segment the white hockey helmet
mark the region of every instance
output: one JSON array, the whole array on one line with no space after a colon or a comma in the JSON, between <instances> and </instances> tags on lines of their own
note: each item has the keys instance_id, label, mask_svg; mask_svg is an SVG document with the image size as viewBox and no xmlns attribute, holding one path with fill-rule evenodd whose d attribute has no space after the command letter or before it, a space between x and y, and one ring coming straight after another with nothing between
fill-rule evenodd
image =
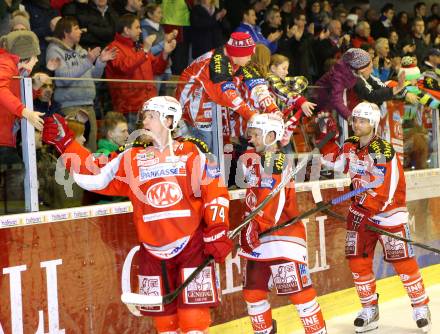
<instances>
[{"instance_id":1,"label":"white hockey helmet","mask_svg":"<svg viewBox=\"0 0 440 334\"><path fill-rule=\"evenodd\" d=\"M352 117L358 117L367 119L370 121L370 125L374 126L375 132L376 134L381 117L380 109L379 108L376 104L368 102L362 102L357 105L354 108L352 112Z\"/></svg>"},{"instance_id":2,"label":"white hockey helmet","mask_svg":"<svg viewBox=\"0 0 440 334\"><path fill-rule=\"evenodd\" d=\"M143 105L141 110L142 114L147 111L157 111L159 114L160 120L163 125L165 124L166 117L171 116L173 117L172 128L169 130L174 130L176 127L182 116L182 108L178 100L173 97L169 96L159 96L148 99Z\"/></svg>"},{"instance_id":3,"label":"white hockey helmet","mask_svg":"<svg viewBox=\"0 0 440 334\"><path fill-rule=\"evenodd\" d=\"M282 119L277 115L264 113L265 114L258 114L252 117L250 121L246 124L248 129L253 128L260 129L262 132L263 141L268 147L276 142L281 140L284 134L284 123ZM272 143L266 144L266 138L267 134L272 131L275 132L275 139Z\"/></svg>"}]
</instances>

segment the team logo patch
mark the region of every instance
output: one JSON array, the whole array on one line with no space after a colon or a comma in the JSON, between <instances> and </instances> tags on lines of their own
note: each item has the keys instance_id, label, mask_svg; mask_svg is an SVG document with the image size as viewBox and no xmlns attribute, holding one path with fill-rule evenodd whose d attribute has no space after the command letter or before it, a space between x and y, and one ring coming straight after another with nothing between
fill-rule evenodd
<instances>
[{"instance_id":1,"label":"team logo patch","mask_svg":"<svg viewBox=\"0 0 440 334\"><path fill-rule=\"evenodd\" d=\"M270 266L272 273L273 282L278 294L288 294L300 291L300 286L298 274L296 268L295 263L289 263L285 264L279 264Z\"/></svg>"},{"instance_id":2,"label":"team logo patch","mask_svg":"<svg viewBox=\"0 0 440 334\"><path fill-rule=\"evenodd\" d=\"M148 190L146 194L146 199L148 204L154 207L159 208L164 208L172 206L180 202L183 197L183 195L180 187L177 183L173 182L159 182L159 183L152 185Z\"/></svg>"},{"instance_id":3,"label":"team logo patch","mask_svg":"<svg viewBox=\"0 0 440 334\"><path fill-rule=\"evenodd\" d=\"M138 275L139 283L139 293L144 295L151 296L160 296L162 291L161 286L161 281L160 276L146 276ZM159 312L163 311L163 305L156 306L144 306L140 309L144 311L155 312Z\"/></svg>"},{"instance_id":4,"label":"team logo patch","mask_svg":"<svg viewBox=\"0 0 440 334\"><path fill-rule=\"evenodd\" d=\"M185 290L184 295L184 304L201 304L214 303L216 299L215 296L215 277L212 266L209 266L204 268L188 286ZM184 268L183 271L184 281L188 278L196 268Z\"/></svg>"}]
</instances>

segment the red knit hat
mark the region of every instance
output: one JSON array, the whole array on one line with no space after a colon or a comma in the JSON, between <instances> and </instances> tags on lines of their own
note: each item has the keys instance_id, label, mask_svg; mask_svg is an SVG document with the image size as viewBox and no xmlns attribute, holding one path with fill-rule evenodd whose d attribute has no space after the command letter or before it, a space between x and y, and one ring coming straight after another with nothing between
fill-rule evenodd
<instances>
[{"instance_id":1,"label":"red knit hat","mask_svg":"<svg viewBox=\"0 0 440 334\"><path fill-rule=\"evenodd\" d=\"M231 35L226 45L226 50L229 56L236 57L244 57L249 56L253 54L255 49L255 43L252 38L248 33L244 32L235 32L231 34Z\"/></svg>"}]
</instances>

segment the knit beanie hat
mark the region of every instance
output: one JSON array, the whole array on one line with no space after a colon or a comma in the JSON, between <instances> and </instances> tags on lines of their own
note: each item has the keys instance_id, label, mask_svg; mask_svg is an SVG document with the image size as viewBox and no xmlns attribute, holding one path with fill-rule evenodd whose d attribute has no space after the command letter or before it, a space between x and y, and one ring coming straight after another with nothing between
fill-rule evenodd
<instances>
[{"instance_id":1,"label":"knit beanie hat","mask_svg":"<svg viewBox=\"0 0 440 334\"><path fill-rule=\"evenodd\" d=\"M252 38L248 33L242 32L235 32L231 34L231 35L226 45L226 50L229 56L236 57L244 57L249 56L253 54L255 49L255 43Z\"/></svg>"},{"instance_id":2,"label":"knit beanie hat","mask_svg":"<svg viewBox=\"0 0 440 334\"><path fill-rule=\"evenodd\" d=\"M34 32L22 30L23 31L13 31L8 34L1 37L0 42L0 46L5 49L9 52L18 56L22 59L25 59L40 55L40 51L39 42L37 37Z\"/></svg>"},{"instance_id":3,"label":"knit beanie hat","mask_svg":"<svg viewBox=\"0 0 440 334\"><path fill-rule=\"evenodd\" d=\"M342 55L343 62L350 66L353 70L360 70L365 68L370 64L371 60L370 54L366 51L362 49L358 48L350 48Z\"/></svg>"},{"instance_id":4,"label":"knit beanie hat","mask_svg":"<svg viewBox=\"0 0 440 334\"><path fill-rule=\"evenodd\" d=\"M27 12L18 10L12 13L10 23L10 30L14 30L13 29L15 26L20 24L25 27L25 30L31 30L30 27L29 15Z\"/></svg>"},{"instance_id":5,"label":"knit beanie hat","mask_svg":"<svg viewBox=\"0 0 440 334\"><path fill-rule=\"evenodd\" d=\"M416 62L416 58L411 56L406 56L402 58L401 63L401 67L399 71L399 74L404 71L405 73L405 80L409 81L413 80L417 80L421 75L420 69L417 67Z\"/></svg>"}]
</instances>

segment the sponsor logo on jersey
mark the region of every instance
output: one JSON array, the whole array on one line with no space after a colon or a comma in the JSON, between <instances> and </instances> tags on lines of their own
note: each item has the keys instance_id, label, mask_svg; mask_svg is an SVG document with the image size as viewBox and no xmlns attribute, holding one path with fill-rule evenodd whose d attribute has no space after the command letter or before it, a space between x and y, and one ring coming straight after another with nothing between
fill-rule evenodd
<instances>
[{"instance_id":1,"label":"sponsor logo on jersey","mask_svg":"<svg viewBox=\"0 0 440 334\"><path fill-rule=\"evenodd\" d=\"M308 269L307 265L303 264L298 264L298 268L300 273L300 277L303 288L308 286L312 284L312 283L309 270Z\"/></svg>"},{"instance_id":2,"label":"sponsor logo on jersey","mask_svg":"<svg viewBox=\"0 0 440 334\"><path fill-rule=\"evenodd\" d=\"M155 159L147 160L138 160L137 162L137 166L140 167L149 167L155 165L159 163L159 158L153 158Z\"/></svg>"},{"instance_id":3,"label":"sponsor logo on jersey","mask_svg":"<svg viewBox=\"0 0 440 334\"><path fill-rule=\"evenodd\" d=\"M372 174L376 176L381 176L383 177L386 173L387 168L384 166L375 166L375 168L373 168Z\"/></svg>"},{"instance_id":4,"label":"sponsor logo on jersey","mask_svg":"<svg viewBox=\"0 0 440 334\"><path fill-rule=\"evenodd\" d=\"M150 167L139 167L139 178L141 182L157 178L165 177L170 176L186 176L186 171L185 164L181 162L177 163L172 163L174 164L166 163L161 163L157 165Z\"/></svg>"},{"instance_id":5,"label":"sponsor logo on jersey","mask_svg":"<svg viewBox=\"0 0 440 334\"><path fill-rule=\"evenodd\" d=\"M161 280L160 276L148 276L138 275L139 283L139 293L144 295L151 296L161 296ZM141 310L153 312L158 312L163 311L163 305L158 306L142 306Z\"/></svg>"},{"instance_id":6,"label":"sponsor logo on jersey","mask_svg":"<svg viewBox=\"0 0 440 334\"><path fill-rule=\"evenodd\" d=\"M220 175L220 168L216 165L211 165L207 164L206 167L206 172L208 177L211 178L218 178Z\"/></svg>"},{"instance_id":7,"label":"sponsor logo on jersey","mask_svg":"<svg viewBox=\"0 0 440 334\"><path fill-rule=\"evenodd\" d=\"M215 275L212 266L208 266L203 269L191 282L185 289L183 295L185 304L203 304L212 303L216 301L215 290ZM185 280L189 277L196 268L183 268L183 275Z\"/></svg>"},{"instance_id":8,"label":"sponsor logo on jersey","mask_svg":"<svg viewBox=\"0 0 440 334\"><path fill-rule=\"evenodd\" d=\"M228 90L236 90L236 87L234 83L229 81L226 82L221 85L221 89L223 93L224 92Z\"/></svg>"},{"instance_id":9,"label":"sponsor logo on jersey","mask_svg":"<svg viewBox=\"0 0 440 334\"><path fill-rule=\"evenodd\" d=\"M145 153L137 153L135 159L138 160L144 161L146 160L153 159L155 156L154 152L147 152Z\"/></svg>"},{"instance_id":10,"label":"sponsor logo on jersey","mask_svg":"<svg viewBox=\"0 0 440 334\"><path fill-rule=\"evenodd\" d=\"M265 177L261 179L261 188L266 188L273 189L274 186L276 181L275 180L274 178L270 177Z\"/></svg>"},{"instance_id":11,"label":"sponsor logo on jersey","mask_svg":"<svg viewBox=\"0 0 440 334\"><path fill-rule=\"evenodd\" d=\"M251 90L257 86L260 85L266 85L266 81L265 80L261 78L255 79L256 78L252 78L250 79L245 81L245 83L248 87L250 91Z\"/></svg>"},{"instance_id":12,"label":"sponsor logo on jersey","mask_svg":"<svg viewBox=\"0 0 440 334\"><path fill-rule=\"evenodd\" d=\"M188 160L188 156L187 155L183 155L181 156L169 156L165 157L165 162L176 163L180 161L182 162L186 162Z\"/></svg>"},{"instance_id":13,"label":"sponsor logo on jersey","mask_svg":"<svg viewBox=\"0 0 440 334\"><path fill-rule=\"evenodd\" d=\"M278 294L287 294L299 291L300 287L298 279L298 275L295 267L295 263L289 263L287 264L273 265L270 267L272 272L273 281L276 288Z\"/></svg>"},{"instance_id":14,"label":"sponsor logo on jersey","mask_svg":"<svg viewBox=\"0 0 440 334\"><path fill-rule=\"evenodd\" d=\"M257 199L255 194L251 191L246 195L246 200L245 198L246 204L250 210L252 210L256 207Z\"/></svg>"},{"instance_id":15,"label":"sponsor logo on jersey","mask_svg":"<svg viewBox=\"0 0 440 334\"><path fill-rule=\"evenodd\" d=\"M151 186L148 190L146 194L147 203L152 206L158 208L164 208L172 206L180 202L183 196L180 186L176 183L167 181L165 182L160 182Z\"/></svg>"}]
</instances>

